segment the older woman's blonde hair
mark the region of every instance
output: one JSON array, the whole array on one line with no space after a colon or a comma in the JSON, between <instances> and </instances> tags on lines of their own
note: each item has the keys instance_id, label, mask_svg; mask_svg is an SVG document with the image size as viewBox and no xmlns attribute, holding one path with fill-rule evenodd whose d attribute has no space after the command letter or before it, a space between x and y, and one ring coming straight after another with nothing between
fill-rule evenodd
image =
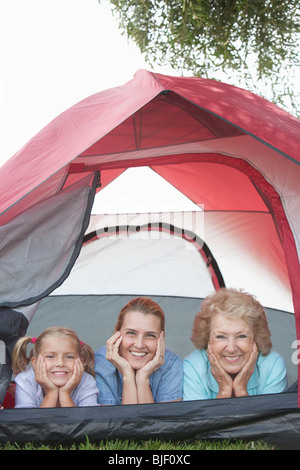
<instances>
[{"instance_id":1,"label":"older woman's blonde hair","mask_svg":"<svg viewBox=\"0 0 300 470\"><path fill-rule=\"evenodd\" d=\"M205 298L201 306L201 311L195 317L193 325L191 340L198 349L207 349L210 335L211 324L212 318L214 314L221 313L228 318L235 319L243 319L251 326L254 334L254 340L257 346L259 352L263 355L268 355L272 347L271 335L265 312L261 304L252 295L241 290L223 288L215 293Z\"/></svg>"}]
</instances>

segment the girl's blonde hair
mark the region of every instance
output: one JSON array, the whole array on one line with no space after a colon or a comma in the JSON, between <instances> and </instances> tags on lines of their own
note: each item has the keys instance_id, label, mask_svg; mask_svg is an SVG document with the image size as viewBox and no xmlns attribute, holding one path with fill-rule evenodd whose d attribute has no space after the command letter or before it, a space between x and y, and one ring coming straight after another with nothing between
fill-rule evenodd
<instances>
[{"instance_id":1,"label":"girl's blonde hair","mask_svg":"<svg viewBox=\"0 0 300 470\"><path fill-rule=\"evenodd\" d=\"M243 319L253 328L254 340L260 353L267 356L272 348L271 335L265 312L261 304L252 295L241 290L223 288L213 294L205 298L201 306L201 311L195 317L192 332L191 340L198 349L207 349L210 335L211 321L214 314L221 313L228 318L235 319Z\"/></svg>"},{"instance_id":2,"label":"girl's blonde hair","mask_svg":"<svg viewBox=\"0 0 300 470\"><path fill-rule=\"evenodd\" d=\"M43 340L49 336L68 336L73 340L79 356L83 364L85 371L95 377L94 366L94 353L91 347L88 344L81 342L74 330L64 327L53 326L55 327L50 327L43 331L37 338L27 337L23 337L18 340L14 348L12 358L12 366L15 374L26 370L33 357L37 357L41 350ZM27 356L27 346L33 342L33 346Z\"/></svg>"}]
</instances>

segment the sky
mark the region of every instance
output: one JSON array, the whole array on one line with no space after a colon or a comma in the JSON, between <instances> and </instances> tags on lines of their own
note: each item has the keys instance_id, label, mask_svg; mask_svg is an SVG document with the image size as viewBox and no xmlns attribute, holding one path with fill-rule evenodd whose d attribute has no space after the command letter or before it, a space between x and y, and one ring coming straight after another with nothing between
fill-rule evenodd
<instances>
[{"instance_id":1,"label":"sky","mask_svg":"<svg viewBox=\"0 0 300 470\"><path fill-rule=\"evenodd\" d=\"M136 71L140 69L151 70L137 47L124 36L118 28L117 21L112 14L109 0L63 0L0 0L0 139L1 143L0 158L0 166L11 157L34 135L59 114L86 97L103 90L123 84L132 79ZM172 70L170 66L162 67L155 66L156 72L172 75L179 75L178 71Z\"/></svg>"},{"instance_id":2,"label":"sky","mask_svg":"<svg viewBox=\"0 0 300 470\"><path fill-rule=\"evenodd\" d=\"M138 69L151 69L136 46L128 41L118 28L117 21L112 14L110 4L108 0L82 0L0 0L0 138L1 142L0 159L0 166L11 157L34 135L59 114L86 97L103 90L123 84L132 79ZM163 73L177 75L170 67L156 67L155 71Z\"/></svg>"}]
</instances>

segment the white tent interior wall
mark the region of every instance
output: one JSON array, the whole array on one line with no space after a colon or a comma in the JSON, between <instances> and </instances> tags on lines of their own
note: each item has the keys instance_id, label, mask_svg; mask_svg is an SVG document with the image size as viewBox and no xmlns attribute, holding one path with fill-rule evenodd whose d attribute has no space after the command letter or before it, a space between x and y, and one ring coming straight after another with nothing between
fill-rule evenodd
<instances>
[{"instance_id":1,"label":"white tent interior wall","mask_svg":"<svg viewBox=\"0 0 300 470\"><path fill-rule=\"evenodd\" d=\"M28 333L34 336L51 324L61 324L73 327L83 340L87 342L95 349L103 346L113 330L118 313L128 300L135 296L150 296L160 304L165 311L167 347L176 352L183 358L195 348L190 340L194 316L199 311L202 299L215 289L211 274L196 244L177 233L172 233L166 229L174 226L182 231L194 234L207 245L222 274L226 287L242 288L256 296L266 309L271 329L273 346L286 359L290 384L297 380L297 365L292 362L293 346L296 335L291 291L282 248L271 213L267 211L238 210L232 211L205 210L205 204L197 205L149 167L133 167L128 169L97 193L86 235L92 234L90 241L83 243L81 252L69 276L63 284L42 301L29 326ZM166 230L154 230L156 223L161 224ZM128 227L124 231L114 227Z\"/></svg>"}]
</instances>

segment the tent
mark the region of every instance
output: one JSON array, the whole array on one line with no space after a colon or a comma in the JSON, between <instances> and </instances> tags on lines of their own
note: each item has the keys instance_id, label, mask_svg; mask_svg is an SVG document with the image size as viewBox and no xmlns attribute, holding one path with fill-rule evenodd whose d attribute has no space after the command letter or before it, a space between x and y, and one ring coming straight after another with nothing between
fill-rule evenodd
<instances>
[{"instance_id":1,"label":"tent","mask_svg":"<svg viewBox=\"0 0 300 470\"><path fill-rule=\"evenodd\" d=\"M300 251L299 121L273 104L249 92L217 81L194 78L172 77L140 70L129 83L88 97L61 114L35 136L0 169L1 198L0 203L0 338L6 347L6 359L1 367L0 400L11 377L10 354L17 338L27 332L36 334L46 326L59 323L73 326L95 349L101 346L112 331L118 311L133 295L149 295L161 304L167 316L167 346L183 357L194 348L189 339L193 319L206 295L222 286L243 288L256 296L265 307L271 327L274 349L281 353L287 361L290 385L297 381L299 361L297 347L300 334ZM90 439L162 437L168 439L263 439L287 448L299 448L299 399L297 389L283 394L209 401L78 409L21 410L5 409L0 412L0 441L27 441L76 442L88 435Z\"/></svg>"}]
</instances>

